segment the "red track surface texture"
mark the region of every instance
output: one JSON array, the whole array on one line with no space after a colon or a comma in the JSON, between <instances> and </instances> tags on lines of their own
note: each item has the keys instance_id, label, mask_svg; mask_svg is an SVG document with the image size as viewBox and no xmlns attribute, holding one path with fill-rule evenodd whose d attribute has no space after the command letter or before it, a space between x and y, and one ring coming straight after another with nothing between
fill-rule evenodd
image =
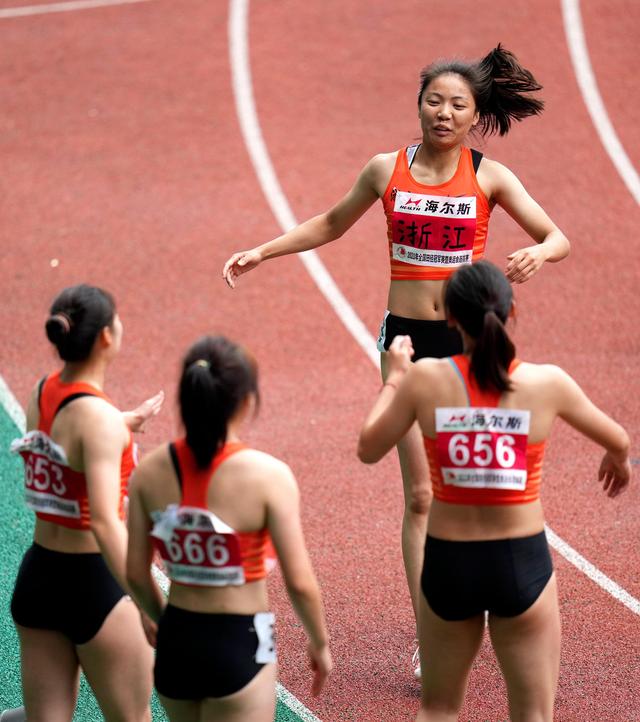
<instances>
[{"instance_id":1,"label":"red track surface texture","mask_svg":"<svg viewBox=\"0 0 640 722\"><path fill-rule=\"evenodd\" d=\"M109 391L125 407L164 387L169 393L168 406L142 439L147 450L177 431L174 392L179 356L202 333L222 332L251 347L260 361L264 399L259 417L247 432L247 441L290 462L302 487L306 535L326 599L337 669L323 697L311 700L302 634L276 577L272 591L279 622L282 682L323 720L395 721L413 720L420 692L409 667L414 631L400 556L401 481L393 455L374 468L363 467L354 456L358 426L379 385L378 374L328 306L295 257L281 259L240 280L235 293L224 287L219 270L231 252L275 236L279 231L256 180L239 130L231 92L225 2L154 0L150 3L0 21L3 84L0 101L2 240L0 300L0 372L23 405L35 380L55 364L42 333L44 313L53 296L62 286L86 280L114 291L126 329L125 348L113 371ZM482 149L512 168L574 243L572 257L517 290L520 316L515 333L520 356L533 361L554 361L570 371L598 403L639 437L638 334L639 210L600 144L578 90L565 41L559 1L541 0L373 3L360 0L254 2L250 19L251 61L258 113L275 168L298 219L325 209L347 189L368 157L409 143L418 133L415 100L417 70L436 56L477 57L502 40L543 82L547 112ZM640 721L640 619L556 554L565 638L556 714L561 721ZM559 424L549 449L543 500L552 529L638 599L638 484L615 503L604 498L595 480L599 451ZM640 4L591 0L583 9L586 35L597 79L620 139L635 163L640 162L635 80ZM373 334L384 310L388 278L383 213L376 207L341 241L321 250L321 258ZM472 673L462 720L506 720L505 691L491 649L485 646ZM497 262L527 239L502 212L493 214L488 257Z\"/></svg>"}]
</instances>

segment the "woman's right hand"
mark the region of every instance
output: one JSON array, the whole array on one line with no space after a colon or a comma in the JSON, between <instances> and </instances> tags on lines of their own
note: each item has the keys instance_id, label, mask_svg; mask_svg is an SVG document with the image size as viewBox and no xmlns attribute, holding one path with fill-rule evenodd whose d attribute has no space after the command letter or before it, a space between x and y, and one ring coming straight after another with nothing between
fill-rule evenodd
<instances>
[{"instance_id":1,"label":"woman's right hand","mask_svg":"<svg viewBox=\"0 0 640 722\"><path fill-rule=\"evenodd\" d=\"M227 261L224 265L222 275L229 287L234 289L236 278L257 266L262 260L262 255L255 249L234 253Z\"/></svg>"},{"instance_id":2,"label":"woman's right hand","mask_svg":"<svg viewBox=\"0 0 640 722\"><path fill-rule=\"evenodd\" d=\"M311 667L314 673L312 685L312 695L315 696L319 695L333 667L333 663L329 648L327 644L317 647L310 642L308 646L308 651Z\"/></svg>"},{"instance_id":3,"label":"woman's right hand","mask_svg":"<svg viewBox=\"0 0 640 722\"><path fill-rule=\"evenodd\" d=\"M628 455L625 455L624 459L616 459L610 452L606 452L601 462L598 475L599 481L603 483L603 490L609 497L613 498L620 494L626 488L629 483L631 475L631 467Z\"/></svg>"}]
</instances>

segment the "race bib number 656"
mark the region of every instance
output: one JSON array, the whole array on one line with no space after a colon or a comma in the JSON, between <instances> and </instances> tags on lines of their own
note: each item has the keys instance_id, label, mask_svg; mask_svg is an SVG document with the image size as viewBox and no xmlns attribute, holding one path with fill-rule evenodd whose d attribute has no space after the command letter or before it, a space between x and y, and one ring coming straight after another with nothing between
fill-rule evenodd
<instances>
[{"instance_id":1,"label":"race bib number 656","mask_svg":"<svg viewBox=\"0 0 640 722\"><path fill-rule=\"evenodd\" d=\"M530 417L530 411L495 408L440 408L436 409L436 441L439 461L441 465L444 483L469 488L492 488L524 491L527 479L526 454Z\"/></svg>"}]
</instances>

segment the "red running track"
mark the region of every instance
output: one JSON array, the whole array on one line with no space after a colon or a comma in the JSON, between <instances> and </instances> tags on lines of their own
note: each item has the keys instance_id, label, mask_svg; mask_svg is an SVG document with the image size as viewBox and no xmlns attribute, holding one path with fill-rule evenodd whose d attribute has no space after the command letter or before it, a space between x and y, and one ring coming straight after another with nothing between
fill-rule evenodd
<instances>
[{"instance_id":1,"label":"red running track","mask_svg":"<svg viewBox=\"0 0 640 722\"><path fill-rule=\"evenodd\" d=\"M296 258L283 258L244 278L232 294L218 276L228 255L280 232L258 185L240 134L230 86L226 2L152 0L148 3L0 21L2 71L0 138L4 162L0 185L3 225L0 301L0 372L23 404L35 379L55 363L41 333L45 308L61 286L82 281L101 284L116 294L126 329L125 348L113 371L109 391L125 407L163 387L171 399L143 440L147 450L178 430L173 393L180 354L198 334L221 331L250 346L260 361L264 399L260 416L247 432L247 441L289 461L300 481L308 541L324 591L337 670L320 700L310 699L302 631L291 613L278 578L273 579L283 683L323 720L401 721L414 719L419 692L409 666L414 633L400 556L401 483L395 457L369 469L354 458L358 427L379 384L377 372L334 315ZM600 144L578 90L565 41L559 2L514 0L480 4L464 0L447 4L282 0L251 5L251 61L258 113L277 174L299 220L326 208L346 190L370 155L400 147L418 135L415 99L417 70L436 56L478 57L499 41L514 50L545 86L546 113L515 128L510 138L489 141L481 148L513 169L574 243L571 257L517 290L520 315L514 335L522 358L557 362L574 375L591 396L638 437L638 246L632 234L640 218L637 207ZM563 721L640 721L640 619L556 554L565 637L556 718ZM637 485L615 503L605 499L594 479L600 453L559 424L549 449L543 501L551 528L633 596L639 599ZM636 3L593 1L582 12L594 70L618 135L637 165L638 134L631 76L640 11ZM319 254L373 335L384 311L388 277L383 214L376 207L345 237ZM485 645L474 668L461 720L494 722L508 717L503 686L492 651ZM493 213L488 258L502 264L506 252L528 241L504 213Z\"/></svg>"}]
</instances>

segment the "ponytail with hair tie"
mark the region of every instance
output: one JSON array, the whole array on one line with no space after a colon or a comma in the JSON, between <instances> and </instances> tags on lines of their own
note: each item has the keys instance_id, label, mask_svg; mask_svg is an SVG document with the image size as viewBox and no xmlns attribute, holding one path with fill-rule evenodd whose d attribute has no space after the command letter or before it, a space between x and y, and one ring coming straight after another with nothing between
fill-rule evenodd
<instances>
[{"instance_id":1,"label":"ponytail with hair tie","mask_svg":"<svg viewBox=\"0 0 640 722\"><path fill-rule=\"evenodd\" d=\"M445 293L445 305L447 312L474 341L470 365L471 371L481 389L502 392L511 390L512 383L509 377L509 367L515 355L515 348L507 332L505 326L512 303L513 293L511 285L504 274L493 264L487 261L480 261L474 264L463 266L455 272L448 282Z\"/></svg>"},{"instance_id":2,"label":"ponytail with hair tie","mask_svg":"<svg viewBox=\"0 0 640 722\"><path fill-rule=\"evenodd\" d=\"M217 452L226 442L229 423L248 394L257 394L257 371L252 358L240 347L223 337L202 337L193 345L184 358L179 390L179 397L182 420L186 431L186 440L200 468L208 468Z\"/></svg>"}]
</instances>

